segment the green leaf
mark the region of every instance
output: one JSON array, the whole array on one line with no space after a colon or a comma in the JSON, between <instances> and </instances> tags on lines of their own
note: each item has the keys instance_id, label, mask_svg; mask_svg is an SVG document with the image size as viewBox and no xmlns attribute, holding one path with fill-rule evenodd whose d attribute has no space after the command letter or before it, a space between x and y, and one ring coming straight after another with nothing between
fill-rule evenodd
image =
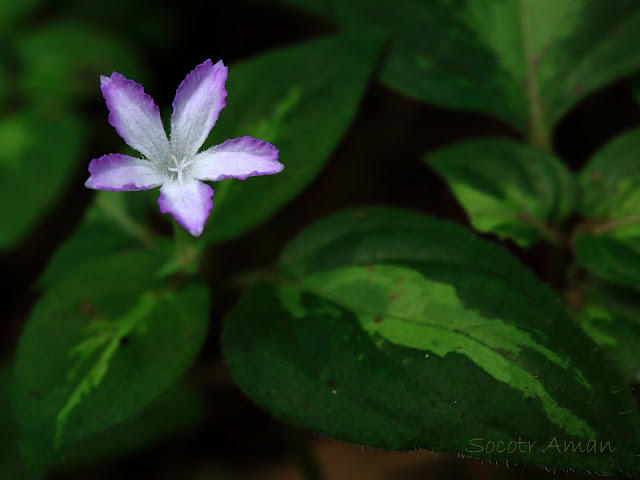
<instances>
[{"instance_id":1,"label":"green leaf","mask_svg":"<svg viewBox=\"0 0 640 480\"><path fill-rule=\"evenodd\" d=\"M237 383L252 400L278 418L342 440L394 450L422 448L475 456L484 459L594 472L637 475L640 470L637 440L640 416L624 382L593 343L570 318L556 297L508 253L456 226L402 210L371 208L341 212L310 226L286 247L280 263L279 284L262 283L249 289L225 322L222 340L223 354Z\"/></svg>"},{"instance_id":2,"label":"green leaf","mask_svg":"<svg viewBox=\"0 0 640 480\"><path fill-rule=\"evenodd\" d=\"M529 132L533 141L539 144L549 144L549 130L578 101L595 90L633 72L640 67L640 51L636 46L640 40L640 4L634 0L623 0L613 3L608 0L595 0L587 2L580 0L511 0L480 2L473 0L401 0L390 2L383 0L363 0L335 3L339 23L345 27L374 25L386 28L394 38L381 74L383 82L406 95L447 107L477 110L497 116L523 132Z\"/></svg>"},{"instance_id":3,"label":"green leaf","mask_svg":"<svg viewBox=\"0 0 640 480\"><path fill-rule=\"evenodd\" d=\"M103 462L123 456L150 446L170 437L175 437L196 427L203 419L205 411L205 406L193 388L186 384L179 384L157 398L136 417L93 438L88 441L84 441L70 452L70 456L65 461L61 467L65 469L74 469L99 462Z\"/></svg>"},{"instance_id":4,"label":"green leaf","mask_svg":"<svg viewBox=\"0 0 640 480\"><path fill-rule=\"evenodd\" d=\"M586 235L578 234L574 244L575 252L578 262L598 277L618 284L628 286L636 289L640 289L640 237L620 239L611 234L597 235Z\"/></svg>"},{"instance_id":5,"label":"green leaf","mask_svg":"<svg viewBox=\"0 0 640 480\"><path fill-rule=\"evenodd\" d=\"M156 190L136 192L113 192L101 191L97 192L92 206L88 209L84 220L54 253L38 280L38 287L42 288L56 284L61 280L73 275L87 264L123 250L144 246L151 251L166 258L170 253L172 245L167 239L154 236L145 223L150 207L158 208L155 199L159 194Z\"/></svg>"},{"instance_id":6,"label":"green leaf","mask_svg":"<svg viewBox=\"0 0 640 480\"><path fill-rule=\"evenodd\" d=\"M19 480L25 480L29 478L21 458L17 441L17 429L15 424L15 420L12 415L11 400L11 373L10 364L3 360L0 364L0 478L4 479Z\"/></svg>"},{"instance_id":7,"label":"green leaf","mask_svg":"<svg viewBox=\"0 0 640 480\"><path fill-rule=\"evenodd\" d=\"M579 262L599 277L638 289L640 285L640 160L640 129L634 129L616 138L595 154L580 174L581 200L580 210L586 221L579 230L575 245L576 254Z\"/></svg>"},{"instance_id":8,"label":"green leaf","mask_svg":"<svg viewBox=\"0 0 640 480\"><path fill-rule=\"evenodd\" d=\"M60 109L51 110L29 109L3 117L0 121L0 143L3 147L0 151L0 202L3 212L2 224L0 228L0 250L12 247L32 229L36 223L55 203L71 176L75 165L84 147L84 127L77 117Z\"/></svg>"},{"instance_id":9,"label":"green leaf","mask_svg":"<svg viewBox=\"0 0 640 480\"><path fill-rule=\"evenodd\" d=\"M557 157L545 151L505 139L489 139L463 142L426 154L425 159L438 173L444 177L458 200L469 214L473 227L482 232L493 233L504 238L511 238L523 247L528 247L542 238L555 239L554 227L569 216L575 207L577 189L572 175Z\"/></svg>"},{"instance_id":10,"label":"green leaf","mask_svg":"<svg viewBox=\"0 0 640 480\"><path fill-rule=\"evenodd\" d=\"M61 103L92 94L99 94L99 75L110 75L112 71L117 71L140 82L145 80L135 51L115 34L103 32L95 26L68 21L64 22L57 21L29 33L17 44L19 57L23 64L22 81L27 94L32 101L40 103Z\"/></svg>"},{"instance_id":11,"label":"green leaf","mask_svg":"<svg viewBox=\"0 0 640 480\"><path fill-rule=\"evenodd\" d=\"M31 11L41 3L41 0L13 0L0 2L0 37L7 37L7 40L11 40L11 33L18 29L16 27L22 19L28 15Z\"/></svg>"},{"instance_id":12,"label":"green leaf","mask_svg":"<svg viewBox=\"0 0 640 480\"><path fill-rule=\"evenodd\" d=\"M576 313L576 317L583 329L595 342L599 344L609 357L618 367L630 383L640 383L640 357L638 353L640 342L640 302L636 291L622 288L603 283L597 283L587 288L582 303Z\"/></svg>"},{"instance_id":13,"label":"green leaf","mask_svg":"<svg viewBox=\"0 0 640 480\"><path fill-rule=\"evenodd\" d=\"M9 95L11 88L10 84L11 80L11 77L9 73L9 62L7 58L0 58L0 108L5 111L4 103Z\"/></svg>"},{"instance_id":14,"label":"green leaf","mask_svg":"<svg viewBox=\"0 0 640 480\"><path fill-rule=\"evenodd\" d=\"M215 207L209 220L206 234L210 240L219 241L236 237L265 220L298 194L320 171L349 126L364 92L381 44L381 38L378 34L360 32L326 38L270 52L231 67L227 84L228 93L227 106L223 111L208 143L215 144L230 138L247 135L273 143L280 151L280 160L287 168L277 175L251 178L244 182L232 179L216 185L214 201Z\"/></svg>"},{"instance_id":15,"label":"green leaf","mask_svg":"<svg viewBox=\"0 0 640 480\"><path fill-rule=\"evenodd\" d=\"M201 284L188 284L176 290L166 287L153 276L160 262L151 254L131 251L94 261L48 290L40 299L29 317L19 342L15 363L16 381L14 401L20 427L21 448L30 469L37 471L60 459L68 449L84 439L130 419L178 379L190 365L204 338L208 318L207 291Z\"/></svg>"}]
</instances>

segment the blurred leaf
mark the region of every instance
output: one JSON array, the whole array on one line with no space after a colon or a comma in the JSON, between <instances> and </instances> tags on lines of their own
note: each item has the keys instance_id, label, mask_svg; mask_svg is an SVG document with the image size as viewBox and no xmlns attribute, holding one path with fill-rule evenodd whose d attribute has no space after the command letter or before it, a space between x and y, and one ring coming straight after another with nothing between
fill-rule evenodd
<instances>
[{"instance_id":1,"label":"blurred leaf","mask_svg":"<svg viewBox=\"0 0 640 480\"><path fill-rule=\"evenodd\" d=\"M554 238L554 226L571 214L576 202L576 189L572 175L557 157L545 151L505 139L488 139L463 142L428 153L424 158L437 172L445 178L456 197L469 214L473 227L482 232L494 233L501 237L511 238L523 247L528 247L543 237Z\"/></svg>"},{"instance_id":2,"label":"blurred leaf","mask_svg":"<svg viewBox=\"0 0 640 480\"><path fill-rule=\"evenodd\" d=\"M624 382L593 343L570 318L556 297L508 253L459 227L405 211L380 208L341 211L312 225L286 247L280 263L281 280L277 285L261 284L250 288L226 320L222 340L223 354L237 383L252 400L278 418L341 440L395 450L411 450L418 448L476 456L484 459L604 473L637 475L640 469L636 438L640 429L640 416ZM564 446L570 441L590 449L588 454ZM509 453L492 450L500 440Z\"/></svg>"},{"instance_id":3,"label":"blurred leaf","mask_svg":"<svg viewBox=\"0 0 640 480\"><path fill-rule=\"evenodd\" d=\"M528 131L536 143L547 144L550 128L578 101L595 90L633 72L640 67L640 29L636 28L640 20L640 3L635 0L591 0L587 2L580 0L514 0L492 1L460 0L359 0L348 2L335 2L338 21L346 28L373 25L387 28L393 35L393 41L381 77L385 84L407 95L446 107L477 110L497 116L522 131Z\"/></svg>"},{"instance_id":4,"label":"blurred leaf","mask_svg":"<svg viewBox=\"0 0 640 480\"><path fill-rule=\"evenodd\" d=\"M0 111L5 111L4 103L6 98L9 96L8 94L11 88L9 85L10 80L7 62L9 60L0 56Z\"/></svg>"},{"instance_id":5,"label":"blurred leaf","mask_svg":"<svg viewBox=\"0 0 640 480\"><path fill-rule=\"evenodd\" d=\"M577 318L583 329L592 339L598 343L626 377L628 382L640 383L640 357L638 353L640 342L640 300L636 291L624 289L605 284L596 284L587 289L586 297L577 313Z\"/></svg>"},{"instance_id":6,"label":"blurred leaf","mask_svg":"<svg viewBox=\"0 0 640 480\"><path fill-rule=\"evenodd\" d=\"M9 41L11 37L10 33L15 32L18 23L36 7L43 1L41 0L5 0L0 2L0 38L7 36Z\"/></svg>"},{"instance_id":7,"label":"blurred leaf","mask_svg":"<svg viewBox=\"0 0 640 480\"><path fill-rule=\"evenodd\" d=\"M92 262L123 250L143 246L166 258L170 253L172 242L156 236L146 227L145 220L149 213L148 208L158 195L157 190L135 192L113 192L101 191L97 192L92 206L88 209L84 220L55 252L49 261L38 281L38 287L42 288L54 285L64 278L74 275L77 270Z\"/></svg>"},{"instance_id":8,"label":"blurred leaf","mask_svg":"<svg viewBox=\"0 0 640 480\"><path fill-rule=\"evenodd\" d=\"M622 239L616 238L614 234L592 235L579 234L576 239L574 246L576 255L579 262L598 277L618 284L640 289L640 236Z\"/></svg>"},{"instance_id":9,"label":"blurred leaf","mask_svg":"<svg viewBox=\"0 0 640 480\"><path fill-rule=\"evenodd\" d=\"M161 52L170 45L175 45L177 37L181 36L187 27L192 29L192 23L182 21L180 15L176 16L170 4L160 4L155 0L110 0L106 2L88 2L84 0L66 0L56 8L60 15L69 18L77 19L81 22L90 22L97 25L109 25L113 31L126 32L126 38L135 43L136 49L158 48ZM149 86L149 81L145 80L143 85ZM142 82L142 78L136 80Z\"/></svg>"},{"instance_id":10,"label":"blurred leaf","mask_svg":"<svg viewBox=\"0 0 640 480\"><path fill-rule=\"evenodd\" d=\"M72 174L76 162L84 147L84 127L77 117L60 109L52 110L30 109L0 118L0 142L3 146L0 152L0 202L3 212L0 228L0 249L12 247L32 229L41 216L54 206Z\"/></svg>"},{"instance_id":11,"label":"blurred leaf","mask_svg":"<svg viewBox=\"0 0 640 480\"><path fill-rule=\"evenodd\" d=\"M110 75L112 71L117 71L128 77L143 81L144 75L134 49L113 33L102 32L95 26L68 21L64 23L57 21L46 26L30 32L18 45L19 54L24 67L23 82L27 94L33 101L43 103L51 102L58 103L67 102L78 97L99 93L99 75Z\"/></svg>"},{"instance_id":12,"label":"blurred leaf","mask_svg":"<svg viewBox=\"0 0 640 480\"><path fill-rule=\"evenodd\" d=\"M583 216L589 219L605 221L615 221L618 227L625 232L633 234L640 233L640 218L632 222L634 215L640 217L640 152L640 128L636 128L620 135L596 153L582 170L579 178L582 191L582 198L580 210Z\"/></svg>"},{"instance_id":13,"label":"blurred leaf","mask_svg":"<svg viewBox=\"0 0 640 480\"><path fill-rule=\"evenodd\" d=\"M619 136L595 154L580 174L580 183L582 194L580 211L587 220L582 226L576 241L575 248L579 262L598 276L613 282L640 289L640 127Z\"/></svg>"},{"instance_id":14,"label":"blurred leaf","mask_svg":"<svg viewBox=\"0 0 640 480\"><path fill-rule=\"evenodd\" d=\"M17 438L17 430L12 413L10 393L11 377L11 372L10 365L3 361L0 365L0 479L25 480L29 478L23 464L18 447Z\"/></svg>"},{"instance_id":15,"label":"blurred leaf","mask_svg":"<svg viewBox=\"0 0 640 480\"><path fill-rule=\"evenodd\" d=\"M130 421L108 430L102 434L83 442L71 451L69 457L63 462L62 469L73 469L98 462L102 462L134 452L153 445L163 440L194 428L202 421L204 414L204 406L202 401L194 390L188 384L184 383L170 389L155 400L138 415Z\"/></svg>"},{"instance_id":16,"label":"blurred leaf","mask_svg":"<svg viewBox=\"0 0 640 480\"><path fill-rule=\"evenodd\" d=\"M201 284L191 284L175 290L164 287L153 275L158 266L158 260L145 252L126 252L95 261L54 286L41 297L27 321L18 346L15 364L16 380L14 402L20 427L20 444L28 466L36 472L60 459L69 448L88 437L128 420L174 383L190 365L204 338L208 321L207 291Z\"/></svg>"},{"instance_id":17,"label":"blurred leaf","mask_svg":"<svg viewBox=\"0 0 640 480\"><path fill-rule=\"evenodd\" d=\"M319 173L348 127L357 109L376 60L382 37L376 34L360 32L326 38L270 52L231 67L229 72L227 105L211 135L208 144L220 143L229 138L248 135L273 143L280 151L280 161L286 166L285 170L277 175L251 178L244 182L232 179L215 186L214 207L206 234L210 240L219 241L235 237L265 220L298 194Z\"/></svg>"}]
</instances>

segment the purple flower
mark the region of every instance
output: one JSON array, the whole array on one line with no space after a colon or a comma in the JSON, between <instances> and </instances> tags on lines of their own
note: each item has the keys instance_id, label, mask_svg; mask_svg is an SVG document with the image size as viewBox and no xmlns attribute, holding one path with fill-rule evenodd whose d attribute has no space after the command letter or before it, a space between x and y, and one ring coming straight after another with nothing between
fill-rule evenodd
<instances>
[{"instance_id":1,"label":"purple flower","mask_svg":"<svg viewBox=\"0 0 640 480\"><path fill-rule=\"evenodd\" d=\"M246 136L230 140L201 152L197 153L217 120L221 110L225 107L227 69L221 61L214 65L209 59L192 71L178 87L173 103L170 141L166 137L158 108L142 86L113 71L111 77L101 76L101 89L109 110L109 122L128 145L142 154L142 159L120 154L109 154L92 160L89 166L90 177L85 184L88 188L115 191L145 190L161 186L158 202L161 212L170 214L194 236L200 235L212 208L213 189L201 180L217 181L229 178L245 179L251 176L276 174L285 167L278 160L278 149L269 143Z\"/></svg>"}]
</instances>

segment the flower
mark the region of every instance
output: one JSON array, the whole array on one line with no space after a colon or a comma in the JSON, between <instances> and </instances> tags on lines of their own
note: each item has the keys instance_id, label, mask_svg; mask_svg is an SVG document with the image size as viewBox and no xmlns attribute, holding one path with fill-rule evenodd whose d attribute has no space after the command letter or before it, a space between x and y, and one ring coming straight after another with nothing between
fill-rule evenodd
<instances>
[{"instance_id":1,"label":"flower","mask_svg":"<svg viewBox=\"0 0 640 480\"><path fill-rule=\"evenodd\" d=\"M278 160L279 150L268 142L246 136L229 140L199 153L198 152L225 106L227 70L222 61L214 64L208 59L187 75L178 88L173 103L170 141L166 136L157 106L141 85L114 71L110 77L101 76L101 89L109 110L109 122L128 145L142 154L142 159L113 153L92 160L89 165L90 176L84 186L93 189L115 191L145 190L161 186L158 202L161 212L170 214L195 237L201 234L213 204L213 189L201 180L218 181L230 178L243 180L251 176L276 174L285 167Z\"/></svg>"}]
</instances>

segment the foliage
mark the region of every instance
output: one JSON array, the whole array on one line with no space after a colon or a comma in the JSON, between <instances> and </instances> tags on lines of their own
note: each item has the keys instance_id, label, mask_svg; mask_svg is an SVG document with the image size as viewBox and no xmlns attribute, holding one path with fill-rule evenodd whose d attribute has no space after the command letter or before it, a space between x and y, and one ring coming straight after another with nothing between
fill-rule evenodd
<instances>
[{"instance_id":1,"label":"foliage","mask_svg":"<svg viewBox=\"0 0 640 480\"><path fill-rule=\"evenodd\" d=\"M640 134L637 98L640 73L640 4L635 0L394 0L290 0L222 2L215 29L188 8L181 12L144 0L129 8L124 0L91 6L85 2L23 0L0 5L0 128L1 245L11 282L19 278L7 306L7 331L22 329L18 340L4 348L14 363L0 365L1 478L47 477L49 468L80 469L141 449L162 438L200 426L220 405L206 401L212 366L224 361L237 389L277 420L340 440L391 450L427 449L498 462L630 477L640 475L640 413L629 390L640 382ZM172 82L208 57L229 66L227 103L205 148L245 134L274 144L286 169L276 175L215 183L214 208L202 237L195 239L157 210L158 192L97 192L89 202L78 196L89 160L116 145L98 89L100 75L117 71L142 83L147 79L167 124ZM589 121L612 137L580 157L581 145L554 147L563 130L605 88L619 92L635 117L624 126L598 110ZM438 130L440 118L467 119L471 110L490 126L469 136ZM73 225L70 211L79 211L75 226L58 245L55 235L33 236L65 214ZM454 212L456 203L467 214L469 229L423 212ZM422 180L429 196L400 199L390 194ZM381 167L372 165L372 152L396 139ZM434 117L427 133L421 119L424 112ZM492 133L503 123L510 138ZM441 207L421 198L442 199Z\"/></svg>"}]
</instances>

